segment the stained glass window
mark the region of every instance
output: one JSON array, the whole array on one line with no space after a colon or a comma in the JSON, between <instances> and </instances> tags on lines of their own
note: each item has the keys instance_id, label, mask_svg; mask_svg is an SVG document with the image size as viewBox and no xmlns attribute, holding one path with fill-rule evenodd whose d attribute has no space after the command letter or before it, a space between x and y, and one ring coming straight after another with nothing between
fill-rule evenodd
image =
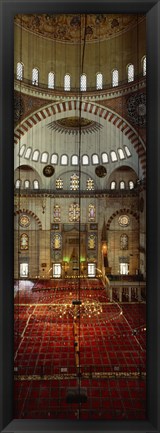
<instances>
[{"instance_id":1,"label":"stained glass window","mask_svg":"<svg viewBox=\"0 0 160 433\"><path fill-rule=\"evenodd\" d=\"M128 236L126 234L122 234L120 238L120 248L123 250L127 250L128 248Z\"/></svg>"},{"instance_id":2,"label":"stained glass window","mask_svg":"<svg viewBox=\"0 0 160 433\"><path fill-rule=\"evenodd\" d=\"M88 249L95 249L96 243L96 236L93 234L92 234L88 236Z\"/></svg>"},{"instance_id":3,"label":"stained glass window","mask_svg":"<svg viewBox=\"0 0 160 433\"><path fill-rule=\"evenodd\" d=\"M61 178L57 178L56 181L56 189L63 189L63 180Z\"/></svg>"},{"instance_id":4,"label":"stained glass window","mask_svg":"<svg viewBox=\"0 0 160 433\"><path fill-rule=\"evenodd\" d=\"M80 209L79 204L75 203L72 203L69 207L69 221L71 222L75 221L78 222L80 218Z\"/></svg>"},{"instance_id":5,"label":"stained glass window","mask_svg":"<svg viewBox=\"0 0 160 433\"><path fill-rule=\"evenodd\" d=\"M54 208L53 215L55 223L56 222L60 222L61 217L60 212L60 206L59 205L55 205Z\"/></svg>"},{"instance_id":6,"label":"stained glass window","mask_svg":"<svg viewBox=\"0 0 160 433\"><path fill-rule=\"evenodd\" d=\"M61 239L61 235L58 233L57 233L53 235L53 241L52 245L53 249L60 249L61 247L61 242L62 244Z\"/></svg>"},{"instance_id":7,"label":"stained glass window","mask_svg":"<svg viewBox=\"0 0 160 433\"><path fill-rule=\"evenodd\" d=\"M29 242L28 235L26 233L22 233L24 234L21 234L20 239L20 249L23 250L28 250L29 246Z\"/></svg>"},{"instance_id":8,"label":"stained glass window","mask_svg":"<svg viewBox=\"0 0 160 433\"><path fill-rule=\"evenodd\" d=\"M94 190L94 180L92 178L88 178L86 182L86 189L89 190Z\"/></svg>"},{"instance_id":9,"label":"stained glass window","mask_svg":"<svg viewBox=\"0 0 160 433\"><path fill-rule=\"evenodd\" d=\"M91 204L90 203L88 210L88 217L89 221L95 221L95 206Z\"/></svg>"},{"instance_id":10,"label":"stained glass window","mask_svg":"<svg viewBox=\"0 0 160 433\"><path fill-rule=\"evenodd\" d=\"M76 175L75 173L71 176L70 181L70 189L75 191L76 190L80 189L79 188L79 175Z\"/></svg>"}]
</instances>

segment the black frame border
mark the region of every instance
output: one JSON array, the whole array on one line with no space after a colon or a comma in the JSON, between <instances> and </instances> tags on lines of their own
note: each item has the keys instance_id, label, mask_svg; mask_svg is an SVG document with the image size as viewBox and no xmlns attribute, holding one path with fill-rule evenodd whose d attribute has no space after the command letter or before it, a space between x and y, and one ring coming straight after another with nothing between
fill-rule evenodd
<instances>
[{"instance_id":1,"label":"black frame border","mask_svg":"<svg viewBox=\"0 0 160 433\"><path fill-rule=\"evenodd\" d=\"M160 313L160 255L160 203L158 194L160 190L160 29L160 0L102 0L98 1L92 0L69 0L46 0L0 0L0 117L1 121L0 138L0 196L1 200L0 207L0 348L0 433L37 432L47 433L48 431L59 432L98 432L119 433L128 432L160 433ZM149 327L147 334L147 407L148 421L88 421L30 420L13 420L13 414L13 279L13 259L14 255L13 242L13 134L14 127L13 122L13 84L14 80L13 67L13 17L18 13L47 13L147 13L147 19L147 162L147 288L147 320Z\"/></svg>"}]
</instances>

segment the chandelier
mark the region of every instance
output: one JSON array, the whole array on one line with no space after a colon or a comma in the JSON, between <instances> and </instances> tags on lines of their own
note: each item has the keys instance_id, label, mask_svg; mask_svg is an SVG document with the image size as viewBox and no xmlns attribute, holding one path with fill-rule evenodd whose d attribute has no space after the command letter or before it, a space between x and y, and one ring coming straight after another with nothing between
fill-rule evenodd
<instances>
[{"instance_id":1,"label":"chandelier","mask_svg":"<svg viewBox=\"0 0 160 433\"><path fill-rule=\"evenodd\" d=\"M71 316L75 320L79 318L85 319L96 317L102 313L103 311L102 305L99 301L95 300L91 300L87 299L82 301L77 300L70 302L72 303L67 303L59 305L56 305L54 309L55 313L59 314L60 319L61 318L65 316Z\"/></svg>"}]
</instances>

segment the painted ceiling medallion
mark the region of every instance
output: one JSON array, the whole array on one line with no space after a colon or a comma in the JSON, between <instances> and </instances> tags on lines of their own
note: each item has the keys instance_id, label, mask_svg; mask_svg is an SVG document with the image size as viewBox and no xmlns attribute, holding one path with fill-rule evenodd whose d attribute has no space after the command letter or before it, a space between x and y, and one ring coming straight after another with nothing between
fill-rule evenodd
<instances>
[{"instance_id":1,"label":"painted ceiling medallion","mask_svg":"<svg viewBox=\"0 0 160 433\"><path fill-rule=\"evenodd\" d=\"M52 122L47 125L48 129L54 130L61 133L66 133L74 135L80 133L84 133L82 134L95 132L103 127L102 126L102 125L94 121L92 121L82 117L74 116L76 117L69 117L60 119Z\"/></svg>"},{"instance_id":2,"label":"painted ceiling medallion","mask_svg":"<svg viewBox=\"0 0 160 433\"><path fill-rule=\"evenodd\" d=\"M19 224L21 227L25 227L24 228L29 226L30 224L30 218L26 215L21 215L19 219Z\"/></svg>"},{"instance_id":3,"label":"painted ceiling medallion","mask_svg":"<svg viewBox=\"0 0 160 433\"><path fill-rule=\"evenodd\" d=\"M101 178L106 176L107 172L106 168L104 166L100 165L96 167L95 172L97 176Z\"/></svg>"},{"instance_id":4,"label":"painted ceiling medallion","mask_svg":"<svg viewBox=\"0 0 160 433\"><path fill-rule=\"evenodd\" d=\"M137 20L139 21L143 19L143 15L139 15L138 19L136 14L89 14L85 16L84 14L58 14L30 14L24 15L18 14L15 18L16 24L31 32L48 39L56 40L62 42L73 43L80 43L84 41L84 34L86 38L86 42L91 42L102 41L121 34L133 27L137 25Z\"/></svg>"},{"instance_id":5,"label":"painted ceiling medallion","mask_svg":"<svg viewBox=\"0 0 160 433\"><path fill-rule=\"evenodd\" d=\"M55 170L53 166L52 165L48 165L44 167L43 172L44 176L46 177L50 177L54 174Z\"/></svg>"},{"instance_id":6,"label":"painted ceiling medallion","mask_svg":"<svg viewBox=\"0 0 160 433\"><path fill-rule=\"evenodd\" d=\"M125 227L129 225L130 221L128 216L126 215L121 215L118 220L120 226Z\"/></svg>"}]
</instances>

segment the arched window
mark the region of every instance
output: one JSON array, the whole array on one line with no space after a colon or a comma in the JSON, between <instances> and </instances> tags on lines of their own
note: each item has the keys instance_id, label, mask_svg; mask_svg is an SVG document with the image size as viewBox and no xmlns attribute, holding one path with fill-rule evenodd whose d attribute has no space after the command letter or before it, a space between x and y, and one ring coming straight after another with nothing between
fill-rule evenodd
<instances>
[{"instance_id":1,"label":"arched window","mask_svg":"<svg viewBox=\"0 0 160 433\"><path fill-rule=\"evenodd\" d=\"M134 187L134 182L133 181L129 181L129 189L133 189Z\"/></svg>"},{"instance_id":2,"label":"arched window","mask_svg":"<svg viewBox=\"0 0 160 433\"><path fill-rule=\"evenodd\" d=\"M130 82L134 81L134 65L133 64L129 64L127 67L127 74L128 82Z\"/></svg>"},{"instance_id":3,"label":"arched window","mask_svg":"<svg viewBox=\"0 0 160 433\"><path fill-rule=\"evenodd\" d=\"M110 156L111 154L111 160L112 162L116 162L117 160L117 156L115 151L111 151Z\"/></svg>"},{"instance_id":4,"label":"arched window","mask_svg":"<svg viewBox=\"0 0 160 433\"><path fill-rule=\"evenodd\" d=\"M116 182L114 181L112 181L110 186L111 190L112 190L116 188Z\"/></svg>"},{"instance_id":5,"label":"arched window","mask_svg":"<svg viewBox=\"0 0 160 433\"><path fill-rule=\"evenodd\" d=\"M126 234L122 234L120 237L120 249L124 250L128 250L128 236Z\"/></svg>"},{"instance_id":6,"label":"arched window","mask_svg":"<svg viewBox=\"0 0 160 433\"><path fill-rule=\"evenodd\" d=\"M90 204L88 208L88 220L91 221L95 221L96 212L95 207L94 205Z\"/></svg>"},{"instance_id":7,"label":"arched window","mask_svg":"<svg viewBox=\"0 0 160 433\"><path fill-rule=\"evenodd\" d=\"M118 150L119 157L121 160L125 159L125 156L123 151L120 147Z\"/></svg>"},{"instance_id":8,"label":"arched window","mask_svg":"<svg viewBox=\"0 0 160 433\"><path fill-rule=\"evenodd\" d=\"M114 87L118 86L119 80L119 74L117 69L114 69L112 72L112 87Z\"/></svg>"},{"instance_id":9,"label":"arched window","mask_svg":"<svg viewBox=\"0 0 160 433\"><path fill-rule=\"evenodd\" d=\"M21 185L21 180L17 179L15 183L15 188L19 189Z\"/></svg>"},{"instance_id":10,"label":"arched window","mask_svg":"<svg viewBox=\"0 0 160 433\"><path fill-rule=\"evenodd\" d=\"M33 188L35 189L39 189L39 184L38 180L34 180L33 183Z\"/></svg>"},{"instance_id":11,"label":"arched window","mask_svg":"<svg viewBox=\"0 0 160 433\"><path fill-rule=\"evenodd\" d=\"M87 79L86 74L82 74L80 78L80 90L82 91L86 91L87 89Z\"/></svg>"},{"instance_id":12,"label":"arched window","mask_svg":"<svg viewBox=\"0 0 160 433\"><path fill-rule=\"evenodd\" d=\"M53 72L49 72L48 75L48 88L50 89L54 89L55 81L55 74Z\"/></svg>"},{"instance_id":13,"label":"arched window","mask_svg":"<svg viewBox=\"0 0 160 433\"><path fill-rule=\"evenodd\" d=\"M74 165L78 165L78 156L77 155L73 155L71 158L71 164Z\"/></svg>"},{"instance_id":14,"label":"arched window","mask_svg":"<svg viewBox=\"0 0 160 433\"><path fill-rule=\"evenodd\" d=\"M32 160L36 162L38 161L40 152L37 150L36 149L33 153Z\"/></svg>"},{"instance_id":15,"label":"arched window","mask_svg":"<svg viewBox=\"0 0 160 433\"><path fill-rule=\"evenodd\" d=\"M43 152L41 156L41 162L43 163L47 163L48 161L48 153L47 152Z\"/></svg>"},{"instance_id":16,"label":"arched window","mask_svg":"<svg viewBox=\"0 0 160 433\"><path fill-rule=\"evenodd\" d=\"M63 189L63 180L61 178L57 178L56 181L56 189Z\"/></svg>"},{"instance_id":17,"label":"arched window","mask_svg":"<svg viewBox=\"0 0 160 433\"><path fill-rule=\"evenodd\" d=\"M120 181L120 189L125 189L125 182L124 181Z\"/></svg>"},{"instance_id":18,"label":"arched window","mask_svg":"<svg viewBox=\"0 0 160 433\"><path fill-rule=\"evenodd\" d=\"M28 147L25 153L25 156L23 156L27 159L30 159L31 154L32 150L31 147Z\"/></svg>"},{"instance_id":19,"label":"arched window","mask_svg":"<svg viewBox=\"0 0 160 433\"><path fill-rule=\"evenodd\" d=\"M30 187L30 181L29 180L25 180L24 185L25 189L31 188Z\"/></svg>"},{"instance_id":20,"label":"arched window","mask_svg":"<svg viewBox=\"0 0 160 433\"><path fill-rule=\"evenodd\" d=\"M89 165L89 159L88 155L83 155L82 158L82 165Z\"/></svg>"},{"instance_id":21,"label":"arched window","mask_svg":"<svg viewBox=\"0 0 160 433\"><path fill-rule=\"evenodd\" d=\"M29 248L29 239L27 234L26 233L22 233L24 234L21 234L20 239L20 250L28 250Z\"/></svg>"},{"instance_id":22,"label":"arched window","mask_svg":"<svg viewBox=\"0 0 160 433\"><path fill-rule=\"evenodd\" d=\"M26 146L27 145L23 144L20 149L19 154L20 157L22 157L25 151Z\"/></svg>"},{"instance_id":23,"label":"arched window","mask_svg":"<svg viewBox=\"0 0 160 433\"><path fill-rule=\"evenodd\" d=\"M79 175L76 175L75 173L71 176L70 181L70 189L73 190L78 190L79 188Z\"/></svg>"},{"instance_id":24,"label":"arched window","mask_svg":"<svg viewBox=\"0 0 160 433\"><path fill-rule=\"evenodd\" d=\"M18 62L17 65L17 71L16 72L17 80L23 80L24 68L24 66L22 62Z\"/></svg>"},{"instance_id":25,"label":"arched window","mask_svg":"<svg viewBox=\"0 0 160 433\"><path fill-rule=\"evenodd\" d=\"M99 164L99 156L97 154L93 154L92 157L92 164L94 165Z\"/></svg>"},{"instance_id":26,"label":"arched window","mask_svg":"<svg viewBox=\"0 0 160 433\"><path fill-rule=\"evenodd\" d=\"M38 86L39 82L39 72L37 68L33 68L32 73L32 85L34 85Z\"/></svg>"},{"instance_id":27,"label":"arched window","mask_svg":"<svg viewBox=\"0 0 160 433\"><path fill-rule=\"evenodd\" d=\"M58 155L56 154L52 154L51 157L51 164L55 164L55 166L58 162Z\"/></svg>"},{"instance_id":28,"label":"arched window","mask_svg":"<svg viewBox=\"0 0 160 433\"><path fill-rule=\"evenodd\" d=\"M124 146L127 157L131 157L131 153L128 147L129 146Z\"/></svg>"},{"instance_id":29,"label":"arched window","mask_svg":"<svg viewBox=\"0 0 160 433\"><path fill-rule=\"evenodd\" d=\"M64 155L61 156L61 165L67 165L68 163L68 156L64 154Z\"/></svg>"},{"instance_id":30,"label":"arched window","mask_svg":"<svg viewBox=\"0 0 160 433\"><path fill-rule=\"evenodd\" d=\"M80 209L79 204L75 203L72 203L69 207L69 221L71 222L75 221L78 222L80 217Z\"/></svg>"},{"instance_id":31,"label":"arched window","mask_svg":"<svg viewBox=\"0 0 160 433\"><path fill-rule=\"evenodd\" d=\"M61 220L60 215L60 206L59 205L55 205L54 208L53 213L53 217L55 222L60 222L60 218Z\"/></svg>"},{"instance_id":32,"label":"arched window","mask_svg":"<svg viewBox=\"0 0 160 433\"><path fill-rule=\"evenodd\" d=\"M143 76L146 76L146 56L144 56L142 60L142 70Z\"/></svg>"},{"instance_id":33,"label":"arched window","mask_svg":"<svg viewBox=\"0 0 160 433\"><path fill-rule=\"evenodd\" d=\"M103 152L101 156L102 158L102 163L108 163L108 156L106 152Z\"/></svg>"},{"instance_id":34,"label":"arched window","mask_svg":"<svg viewBox=\"0 0 160 433\"><path fill-rule=\"evenodd\" d=\"M96 76L96 89L98 90L102 90L103 86L103 78L102 73L97 73Z\"/></svg>"},{"instance_id":35,"label":"arched window","mask_svg":"<svg viewBox=\"0 0 160 433\"><path fill-rule=\"evenodd\" d=\"M86 189L90 191L93 190L94 190L94 182L92 178L88 178L86 182Z\"/></svg>"},{"instance_id":36,"label":"arched window","mask_svg":"<svg viewBox=\"0 0 160 433\"><path fill-rule=\"evenodd\" d=\"M66 74L64 77L64 90L66 91L70 91L71 87L71 78L69 74Z\"/></svg>"}]
</instances>

